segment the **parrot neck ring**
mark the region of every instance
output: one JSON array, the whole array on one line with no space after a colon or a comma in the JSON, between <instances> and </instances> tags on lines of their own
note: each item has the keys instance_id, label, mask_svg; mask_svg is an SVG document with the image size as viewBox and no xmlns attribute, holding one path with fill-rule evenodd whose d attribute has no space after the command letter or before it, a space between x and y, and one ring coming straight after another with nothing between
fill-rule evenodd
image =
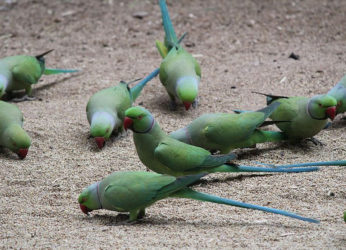
<instances>
[{"instance_id":1,"label":"parrot neck ring","mask_svg":"<svg viewBox=\"0 0 346 250\"><path fill-rule=\"evenodd\" d=\"M154 126L155 122L155 120L152 116L151 118L152 120L150 126L148 127L149 128L143 131L138 131L133 128L134 129L132 129L134 133L144 134L150 132Z\"/></svg>"}]
</instances>

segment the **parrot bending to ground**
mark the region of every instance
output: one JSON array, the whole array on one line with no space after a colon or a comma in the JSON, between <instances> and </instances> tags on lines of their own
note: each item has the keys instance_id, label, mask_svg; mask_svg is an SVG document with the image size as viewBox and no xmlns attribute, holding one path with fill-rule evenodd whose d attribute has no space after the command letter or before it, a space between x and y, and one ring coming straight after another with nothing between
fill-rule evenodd
<instances>
[{"instance_id":1,"label":"parrot bending to ground","mask_svg":"<svg viewBox=\"0 0 346 250\"><path fill-rule=\"evenodd\" d=\"M160 71L159 76L161 82L165 88L171 100L171 108L176 109L176 98L182 101L187 111L192 104L195 108L197 106L198 88L201 76L201 70L199 65L195 58L184 49L178 42L183 39L178 40L169 16L165 0L160 0L159 2L161 11L163 24L165 32L165 38L164 43L156 40L156 45L162 57L164 58L160 66Z\"/></svg>"},{"instance_id":2,"label":"parrot bending to ground","mask_svg":"<svg viewBox=\"0 0 346 250\"><path fill-rule=\"evenodd\" d=\"M283 141L285 137L282 132L272 131L265 131L258 129L262 126L273 124L273 121L265 121L280 104L281 103L274 103L264 108L254 112L246 112L239 114L218 113L214 114L205 114L197 118L184 128L178 130L170 133L170 137L189 144L204 148L212 152L218 151L223 154L229 153L232 149L250 147L258 143Z\"/></svg>"},{"instance_id":3,"label":"parrot bending to ground","mask_svg":"<svg viewBox=\"0 0 346 250\"><path fill-rule=\"evenodd\" d=\"M24 159L26 157L29 148L31 144L31 140L27 133L22 129L23 121L23 116L21 112L16 105L5 102L0 100L0 145L9 149L18 155L20 159Z\"/></svg>"},{"instance_id":4,"label":"parrot bending to ground","mask_svg":"<svg viewBox=\"0 0 346 250\"><path fill-rule=\"evenodd\" d=\"M183 198L191 199L251 209L277 214L313 223L319 223L319 221L314 219L304 217L287 211L250 204L223 198L208 194L195 191L189 187L206 174L202 174L178 177L163 175L151 172L115 172L102 180L93 184L83 190L78 199L81 209L85 214L89 214L92 210L103 209L111 210L121 212L129 212L129 222L132 222L145 216L145 209L157 201L170 197Z\"/></svg>"},{"instance_id":5,"label":"parrot bending to ground","mask_svg":"<svg viewBox=\"0 0 346 250\"><path fill-rule=\"evenodd\" d=\"M132 129L134 141L138 155L143 164L150 169L158 173L167 174L174 176L181 176L205 172L211 173L218 172L305 172L319 170L316 168L285 169L275 168L269 168L246 166L241 166L236 164L228 163L231 160L235 159L236 155L232 153L225 155L213 155L208 151L202 148L187 144L170 137L162 130L148 110L138 106L127 109L125 112L124 129Z\"/></svg>"},{"instance_id":6,"label":"parrot bending to ground","mask_svg":"<svg viewBox=\"0 0 346 250\"><path fill-rule=\"evenodd\" d=\"M336 99L337 103L336 108L336 113L338 114L342 113L346 111L346 74L337 84L336 86L331 89L328 93L328 95L332 96Z\"/></svg>"},{"instance_id":7,"label":"parrot bending to ground","mask_svg":"<svg viewBox=\"0 0 346 250\"><path fill-rule=\"evenodd\" d=\"M255 93L267 96L267 103L268 105L274 102L278 102L282 104L269 116L274 121L290 121L288 122L277 123L276 126L282 131L283 131L288 140L294 142L309 138L314 142L315 141L312 137L321 131L326 126L329 117L332 121L335 118L337 101L331 95L317 95L311 98L303 97L293 97L277 96L254 92Z\"/></svg>"},{"instance_id":8,"label":"parrot bending to ground","mask_svg":"<svg viewBox=\"0 0 346 250\"><path fill-rule=\"evenodd\" d=\"M32 100L31 94L32 92L32 85L37 83L42 74L47 75L63 73L71 73L76 72L79 70L57 69L51 69L45 68L45 61L44 56L54 50L50 50L46 52L36 56L29 56L23 55L13 56L7 57L0 59L0 98L6 93L12 94L12 91L25 89L26 96L20 99L15 99L14 101Z\"/></svg>"},{"instance_id":9,"label":"parrot bending to ground","mask_svg":"<svg viewBox=\"0 0 346 250\"><path fill-rule=\"evenodd\" d=\"M113 132L121 132L123 128L124 111L133 105L132 104L140 94L145 85L152 79L158 75L160 69L156 69L132 88L130 88L128 83L121 81L117 86L104 89L97 92L89 99L86 109L88 122L91 126L90 131L91 136L94 137L97 144L100 149L105 145L105 140L108 139Z\"/></svg>"}]
</instances>

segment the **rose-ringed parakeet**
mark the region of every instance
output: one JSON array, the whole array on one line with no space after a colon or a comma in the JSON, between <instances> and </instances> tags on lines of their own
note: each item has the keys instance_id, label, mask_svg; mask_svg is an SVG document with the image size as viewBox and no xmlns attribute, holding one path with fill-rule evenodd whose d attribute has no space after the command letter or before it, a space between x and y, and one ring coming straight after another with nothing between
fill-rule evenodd
<instances>
[{"instance_id":1,"label":"rose-ringed parakeet","mask_svg":"<svg viewBox=\"0 0 346 250\"><path fill-rule=\"evenodd\" d=\"M138 155L143 164L150 169L158 173L167 174L174 176L180 176L205 172L211 173L218 172L299 172L314 171L318 168L283 169L277 168L269 168L246 166L242 166L228 162L237 157L233 153L225 155L213 155L208 151L202 148L187 144L170 137L162 130L148 110L138 106L129 109L125 111L124 128L133 130L133 136Z\"/></svg>"},{"instance_id":2,"label":"rose-ringed parakeet","mask_svg":"<svg viewBox=\"0 0 346 250\"><path fill-rule=\"evenodd\" d=\"M54 50L50 50L46 52L36 56L29 56L25 55L11 56L0 59L0 98L6 93L12 94L12 90L13 91L25 89L26 96L21 99L15 99L15 101L30 100L34 98L30 98L32 91L32 85L37 83L40 78L43 74L47 75L63 73L71 73L76 72L79 70L57 69L51 69L45 68L45 61L44 56Z\"/></svg>"},{"instance_id":3,"label":"rose-ringed parakeet","mask_svg":"<svg viewBox=\"0 0 346 250\"><path fill-rule=\"evenodd\" d=\"M24 159L26 157L29 148L31 144L31 140L27 133L26 133L22 127L23 123L23 116L21 112L16 105L5 102L0 100L0 146L7 148L18 155L20 159Z\"/></svg>"},{"instance_id":4,"label":"rose-ringed parakeet","mask_svg":"<svg viewBox=\"0 0 346 250\"><path fill-rule=\"evenodd\" d=\"M160 66L160 72L159 76L161 82L165 88L171 100L171 105L172 109L176 109L176 98L184 104L186 110L188 110L192 104L197 106L198 88L201 76L201 70L199 65L195 58L190 54L180 45L170 19L165 0L160 0L159 2L161 11L163 24L165 32L165 38L164 43L156 40L156 45L162 57L164 58Z\"/></svg>"},{"instance_id":5,"label":"rose-ringed parakeet","mask_svg":"<svg viewBox=\"0 0 346 250\"><path fill-rule=\"evenodd\" d=\"M115 172L100 181L93 184L83 190L78 199L81 210L86 214L94 210L103 209L111 210L121 212L129 212L129 222L132 222L145 216L145 209L157 201L170 197L191 199L233 206L262 211L270 213L278 214L308 222L315 223L320 223L317 220L301 216L287 211L250 204L223 198L205 193L195 191L189 187L201 178L204 174L176 177L149 172Z\"/></svg>"},{"instance_id":6,"label":"rose-ringed parakeet","mask_svg":"<svg viewBox=\"0 0 346 250\"><path fill-rule=\"evenodd\" d=\"M332 96L336 99L337 103L336 108L336 113L338 114L342 113L346 111L346 74L336 85L336 86L331 89L328 93L328 95Z\"/></svg>"},{"instance_id":7,"label":"rose-ringed parakeet","mask_svg":"<svg viewBox=\"0 0 346 250\"><path fill-rule=\"evenodd\" d=\"M337 101L331 95L317 95L310 98L306 97L293 97L277 96L254 92L267 96L267 105L276 102L282 103L269 117L274 121L288 121L290 122L277 123L276 126L282 131L283 131L288 140L294 142L307 138L311 138L322 130L326 126L329 117L332 121L335 118Z\"/></svg>"},{"instance_id":8,"label":"rose-ringed parakeet","mask_svg":"<svg viewBox=\"0 0 346 250\"><path fill-rule=\"evenodd\" d=\"M180 141L206 149L212 152L218 151L223 154L230 152L232 149L250 147L258 143L283 141L285 137L282 132L272 131L265 131L258 129L263 126L275 123L271 121L265 121L269 116L281 103L273 103L265 108L254 112L246 112L238 114L228 113L205 114L199 117L183 128L170 133L170 137L174 138Z\"/></svg>"},{"instance_id":9,"label":"rose-ringed parakeet","mask_svg":"<svg viewBox=\"0 0 346 250\"><path fill-rule=\"evenodd\" d=\"M97 144L100 149L104 146L105 140L109 138L113 132L122 132L124 115L125 110L132 106L132 104L140 94L144 86L159 73L159 69L156 69L132 88L129 87L128 83L122 81L114 87L103 89L94 94L89 100L86 108L87 116L90 126L90 133L92 137L94 137Z\"/></svg>"}]
</instances>

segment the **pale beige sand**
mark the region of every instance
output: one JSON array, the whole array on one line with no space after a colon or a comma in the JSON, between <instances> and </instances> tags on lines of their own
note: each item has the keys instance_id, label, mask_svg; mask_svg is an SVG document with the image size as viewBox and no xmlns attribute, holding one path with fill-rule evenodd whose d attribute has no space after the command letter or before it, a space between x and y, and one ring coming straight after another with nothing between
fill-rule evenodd
<instances>
[{"instance_id":1,"label":"pale beige sand","mask_svg":"<svg viewBox=\"0 0 346 250\"><path fill-rule=\"evenodd\" d=\"M0 11L0 39L1 57L19 54L37 54L53 48L54 52L47 57L47 67L81 68L80 74L60 76L44 76L33 92L40 100L18 104L25 116L25 127L33 141L27 158L21 161L7 150L0 149L0 232L0 243L2 248L120 248L278 248L331 248L346 249L346 228L341 216L346 207L345 167L324 167L320 172L299 174L212 174L196 189L250 203L288 210L322 220L320 225L306 223L280 216L249 210L187 200L172 199L159 202L147 210L147 217L137 225L117 226L115 222L116 212L98 211L88 218L82 214L77 203L77 196L83 188L114 171L125 170L146 170L136 155L131 135L109 141L102 151L98 150L93 140L89 139L85 108L88 98L99 89L111 86L122 80L130 80L144 76L160 64L160 58L154 44L155 39L163 39L159 9L156 1L77 1L26 1L18 1L11 9ZM346 1L263 1L194 1L170 1L169 9L178 34L188 31L189 35L183 43L194 46L186 49L199 57L203 76L200 88L200 104L197 110L185 112L181 106L177 112L170 112L168 97L158 79L151 82L137 102L150 109L165 131L171 131L181 127L205 112L228 112L235 108L256 109L265 106L264 97L250 93L255 90L274 94L310 96L327 92L346 72ZM346 121L338 117L332 127L315 137L327 145L323 147L308 143L303 146L267 144L244 155L240 163L253 165L255 161L282 163L346 159ZM149 14L141 20L131 16L138 11L145 11ZM293 51L302 58L296 61L287 57ZM0 7L7 7L1 0ZM328 196L331 191L336 196Z\"/></svg>"}]
</instances>

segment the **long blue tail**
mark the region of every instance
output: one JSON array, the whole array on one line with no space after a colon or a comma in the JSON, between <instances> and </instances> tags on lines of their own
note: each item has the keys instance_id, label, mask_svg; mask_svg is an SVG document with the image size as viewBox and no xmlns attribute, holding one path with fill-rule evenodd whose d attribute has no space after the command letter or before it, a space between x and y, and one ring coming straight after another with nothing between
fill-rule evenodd
<instances>
[{"instance_id":1,"label":"long blue tail","mask_svg":"<svg viewBox=\"0 0 346 250\"><path fill-rule=\"evenodd\" d=\"M158 75L160 69L158 68L156 69L143 79L140 82L130 89L131 94L133 99L134 102L140 94L145 85L151 80Z\"/></svg>"},{"instance_id":2,"label":"long blue tail","mask_svg":"<svg viewBox=\"0 0 346 250\"><path fill-rule=\"evenodd\" d=\"M302 172L310 172L319 170L319 168L317 167L310 167L302 168L304 167L294 168L281 168L279 165L277 168L273 168L255 167L251 166L235 165L235 168L238 169L238 172L283 172L287 173L291 172L295 173Z\"/></svg>"},{"instance_id":3,"label":"long blue tail","mask_svg":"<svg viewBox=\"0 0 346 250\"><path fill-rule=\"evenodd\" d=\"M191 189L187 188L184 189L172 195L173 197L186 198L209 202L234 206L250 209L258 210L262 211L281 215L313 223L319 223L319 221L311 218L304 217L294 213L277 209L260 206L241 202L233 200L227 199L212 195L195 191Z\"/></svg>"},{"instance_id":4,"label":"long blue tail","mask_svg":"<svg viewBox=\"0 0 346 250\"><path fill-rule=\"evenodd\" d=\"M74 73L80 71L78 70L62 69L52 69L46 68L43 73L45 75L59 74L62 73Z\"/></svg>"},{"instance_id":5,"label":"long blue tail","mask_svg":"<svg viewBox=\"0 0 346 250\"><path fill-rule=\"evenodd\" d=\"M281 165L274 165L261 163L259 164L266 165L271 167L275 167L281 169L291 168L298 167L317 166L346 166L346 160L341 160L337 161L333 161L319 162L299 163L295 164Z\"/></svg>"},{"instance_id":6,"label":"long blue tail","mask_svg":"<svg viewBox=\"0 0 346 250\"><path fill-rule=\"evenodd\" d=\"M160 0L159 3L161 11L163 24L165 33L165 44L169 51L172 46L178 44L178 40L175 32L174 29L173 25L169 16L169 14L165 0Z\"/></svg>"}]
</instances>

